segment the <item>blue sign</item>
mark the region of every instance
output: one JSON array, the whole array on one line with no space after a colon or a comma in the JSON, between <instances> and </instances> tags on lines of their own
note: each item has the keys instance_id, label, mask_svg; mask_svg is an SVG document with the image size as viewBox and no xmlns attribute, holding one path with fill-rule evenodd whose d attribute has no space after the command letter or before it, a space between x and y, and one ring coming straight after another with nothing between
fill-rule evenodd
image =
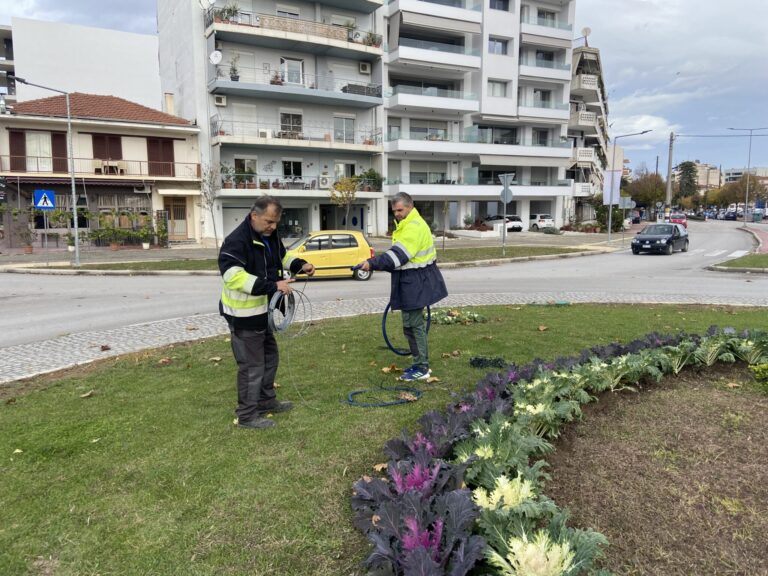
<instances>
[{"instance_id":1,"label":"blue sign","mask_svg":"<svg viewBox=\"0 0 768 576\"><path fill-rule=\"evenodd\" d=\"M41 210L55 210L55 195L54 191L48 190L34 190L34 208Z\"/></svg>"}]
</instances>

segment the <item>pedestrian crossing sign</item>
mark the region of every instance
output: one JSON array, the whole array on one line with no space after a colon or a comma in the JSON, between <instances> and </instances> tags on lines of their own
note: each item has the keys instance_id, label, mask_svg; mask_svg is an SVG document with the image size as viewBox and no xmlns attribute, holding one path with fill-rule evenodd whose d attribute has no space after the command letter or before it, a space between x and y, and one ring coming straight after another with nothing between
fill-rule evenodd
<instances>
[{"instance_id":1,"label":"pedestrian crossing sign","mask_svg":"<svg viewBox=\"0 0 768 576\"><path fill-rule=\"evenodd\" d=\"M34 208L41 210L55 210L55 193L51 190L34 190Z\"/></svg>"}]
</instances>

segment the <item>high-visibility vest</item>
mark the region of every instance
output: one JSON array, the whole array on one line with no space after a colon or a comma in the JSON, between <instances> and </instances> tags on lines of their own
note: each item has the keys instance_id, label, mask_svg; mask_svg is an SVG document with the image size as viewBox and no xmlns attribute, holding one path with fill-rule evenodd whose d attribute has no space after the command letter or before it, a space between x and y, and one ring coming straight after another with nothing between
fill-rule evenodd
<instances>
[{"instance_id":1,"label":"high-visibility vest","mask_svg":"<svg viewBox=\"0 0 768 576\"><path fill-rule=\"evenodd\" d=\"M408 261L397 266L395 270L402 270L425 267L436 261L436 250L434 246L431 229L427 223L420 215L417 209L413 208L403 220L396 222L396 226L392 236L393 246L401 249L408 257Z\"/></svg>"}]
</instances>

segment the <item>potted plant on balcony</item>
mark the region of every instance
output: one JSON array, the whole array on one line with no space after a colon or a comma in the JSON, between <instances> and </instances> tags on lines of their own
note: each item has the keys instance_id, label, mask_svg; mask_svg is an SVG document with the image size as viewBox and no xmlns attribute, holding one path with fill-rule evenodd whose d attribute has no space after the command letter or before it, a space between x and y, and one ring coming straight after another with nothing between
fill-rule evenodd
<instances>
[{"instance_id":1,"label":"potted plant on balcony","mask_svg":"<svg viewBox=\"0 0 768 576\"><path fill-rule=\"evenodd\" d=\"M146 250L150 248L150 244L154 236L154 231L151 226L150 222L146 222L142 227L137 230L137 234L142 244L142 248Z\"/></svg>"},{"instance_id":2,"label":"potted plant on balcony","mask_svg":"<svg viewBox=\"0 0 768 576\"><path fill-rule=\"evenodd\" d=\"M254 171L250 168L246 168L243 173L244 173L245 184L247 189L256 189L256 183L254 177Z\"/></svg>"},{"instance_id":3,"label":"potted plant on balcony","mask_svg":"<svg viewBox=\"0 0 768 576\"><path fill-rule=\"evenodd\" d=\"M270 80L270 84L275 85L283 85L284 80L282 76L279 71L275 71L272 76Z\"/></svg>"},{"instance_id":4,"label":"potted plant on balcony","mask_svg":"<svg viewBox=\"0 0 768 576\"><path fill-rule=\"evenodd\" d=\"M232 166L224 162L220 163L220 172L222 179L222 188L229 189L233 188L233 184L232 180L234 171Z\"/></svg>"},{"instance_id":5,"label":"potted plant on balcony","mask_svg":"<svg viewBox=\"0 0 768 576\"><path fill-rule=\"evenodd\" d=\"M237 66L239 59L239 54L235 54L229 61L230 65L229 70L230 79L233 81L239 81L239 70Z\"/></svg>"}]
</instances>

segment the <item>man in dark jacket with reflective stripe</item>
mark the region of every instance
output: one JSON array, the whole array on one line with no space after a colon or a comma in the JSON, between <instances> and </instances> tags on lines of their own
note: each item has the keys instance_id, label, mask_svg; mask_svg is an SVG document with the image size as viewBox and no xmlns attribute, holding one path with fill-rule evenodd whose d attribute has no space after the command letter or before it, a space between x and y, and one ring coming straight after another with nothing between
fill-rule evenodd
<instances>
[{"instance_id":1,"label":"man in dark jacket with reflective stripe","mask_svg":"<svg viewBox=\"0 0 768 576\"><path fill-rule=\"evenodd\" d=\"M288 257L276 230L282 214L282 206L277 198L265 195L256 200L244 221L226 237L220 251L217 265L224 281L219 307L230 328L232 350L238 366L237 384L238 396L237 414L239 427L248 428L265 428L273 426L275 422L264 417L267 413L288 411L292 408L291 402L277 402L274 384L279 359L277 344L268 324L268 304L274 293L279 291L286 295L291 292L290 284L295 280L284 278L286 270L292 275L303 272L310 276L314 274L314 266L301 259Z\"/></svg>"},{"instance_id":2,"label":"man in dark jacket with reflective stripe","mask_svg":"<svg viewBox=\"0 0 768 576\"><path fill-rule=\"evenodd\" d=\"M393 246L381 255L367 260L360 264L362 270L381 270L391 272L391 286L390 305L392 310L402 310L403 330L413 357L413 365L404 371L401 380L410 381L429 378L431 371L429 367L426 321L424 317L424 307L434 304L447 296L447 290L442 276L436 264L436 253L430 227L419 214L409 194L399 192L391 199L391 205L396 221L396 228L392 236Z\"/></svg>"}]
</instances>

